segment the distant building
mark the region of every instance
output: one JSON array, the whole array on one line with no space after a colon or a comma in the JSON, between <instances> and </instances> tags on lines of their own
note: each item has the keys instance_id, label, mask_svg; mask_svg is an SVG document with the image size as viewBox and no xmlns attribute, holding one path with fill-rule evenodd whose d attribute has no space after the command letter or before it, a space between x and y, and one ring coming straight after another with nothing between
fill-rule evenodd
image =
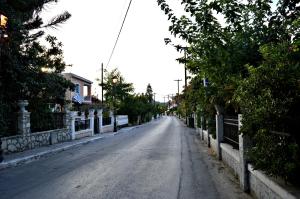
<instances>
[{"instance_id":1,"label":"distant building","mask_svg":"<svg viewBox=\"0 0 300 199\"><path fill-rule=\"evenodd\" d=\"M72 101L75 102L82 104L91 104L92 102L91 87L93 83L93 82L89 80L79 76L72 73L63 73L63 75L66 79L71 81L74 85L75 83L75 90L73 91L68 90L66 93L66 100Z\"/></svg>"}]
</instances>

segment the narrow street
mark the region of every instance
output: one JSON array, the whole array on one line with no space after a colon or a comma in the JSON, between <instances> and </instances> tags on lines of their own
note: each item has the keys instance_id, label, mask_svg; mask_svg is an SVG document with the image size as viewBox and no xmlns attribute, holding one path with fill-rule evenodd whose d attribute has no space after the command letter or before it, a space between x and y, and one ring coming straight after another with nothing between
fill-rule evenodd
<instances>
[{"instance_id":1,"label":"narrow street","mask_svg":"<svg viewBox=\"0 0 300 199\"><path fill-rule=\"evenodd\" d=\"M72 199L105 198L128 198L132 199L151 198L157 199L164 198L174 199L179 198L191 199L196 198L247 198L248 196L241 191L233 180L227 179L226 174L217 163L212 163L205 147L200 145L194 129L190 129L184 126L180 120L174 117L165 117L127 132L105 139L68 150L37 161L29 164L0 171L0 194L2 199L13 199L17 198L28 199L41 199L68 198Z\"/></svg>"}]
</instances>

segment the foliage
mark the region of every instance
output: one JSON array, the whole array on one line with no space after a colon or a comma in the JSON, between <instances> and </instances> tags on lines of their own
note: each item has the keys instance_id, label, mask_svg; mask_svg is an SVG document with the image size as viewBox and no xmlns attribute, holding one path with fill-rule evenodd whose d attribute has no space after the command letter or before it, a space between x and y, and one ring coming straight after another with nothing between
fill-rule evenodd
<instances>
[{"instance_id":1,"label":"foliage","mask_svg":"<svg viewBox=\"0 0 300 199\"><path fill-rule=\"evenodd\" d=\"M147 87L145 95L146 96L149 103L152 103L154 99L153 98L153 92L152 88L150 84L148 84Z\"/></svg>"},{"instance_id":2,"label":"foliage","mask_svg":"<svg viewBox=\"0 0 300 199\"><path fill-rule=\"evenodd\" d=\"M129 116L129 121L131 124L135 124L137 122L143 123L151 120L153 115L155 117L165 112L166 108L164 105L158 104L154 104L151 95L152 97L152 89L150 84L147 84L146 94L136 94L127 96L122 102L119 110L118 113L123 114L125 114Z\"/></svg>"},{"instance_id":3,"label":"foliage","mask_svg":"<svg viewBox=\"0 0 300 199\"><path fill-rule=\"evenodd\" d=\"M105 84L102 86L105 91L105 105L110 108L117 112L116 114L124 115L128 115L129 119L129 123L133 124L147 122L151 120L153 115L160 113L161 109L156 105L155 107L153 97L153 92L152 88L150 84L147 85L146 92L145 94L134 94L133 91L134 89L132 83L126 83L124 79L119 70L116 68L111 71L107 71L104 78Z\"/></svg>"},{"instance_id":4,"label":"foliage","mask_svg":"<svg viewBox=\"0 0 300 199\"><path fill-rule=\"evenodd\" d=\"M299 61L300 55L298 52L298 45L294 45L286 43L271 44L262 46L260 50L264 59L263 64L256 68L249 66L248 69L250 74L248 78L242 81L236 93L236 99L241 106L243 114L243 123L242 132L251 135L256 146L252 149L251 158L257 168L263 169L272 175L279 175L293 181L297 180L293 178L300 168L300 160L299 153L300 139L298 131L300 127L299 123L300 119L300 87L299 83L300 75L300 65Z\"/></svg>"},{"instance_id":5,"label":"foliage","mask_svg":"<svg viewBox=\"0 0 300 199\"><path fill-rule=\"evenodd\" d=\"M6 132L8 127L5 115L11 114L11 111L17 111L17 101L25 99L29 101L30 105L29 109L32 111L36 108L35 104L39 102L64 104L64 95L67 88L73 88L71 82L65 80L60 74L64 69L66 64L63 60L62 43L58 42L56 38L52 36L46 36L44 40L48 43L48 47L41 44L41 37L45 34L44 29L54 27L68 20L71 16L67 11L55 17L47 23L43 22L40 16L42 9L51 3L56 3L56 0L26 0L6 1L0 0L1 10L8 18L8 23L7 32L9 36L8 42L1 44L0 51L0 101L1 109L6 106L8 111L1 112L0 120L1 120L0 132Z\"/></svg>"},{"instance_id":6,"label":"foliage","mask_svg":"<svg viewBox=\"0 0 300 199\"><path fill-rule=\"evenodd\" d=\"M144 122L150 121L152 116L151 117L152 104L148 102L148 97L143 94L141 95L131 95L126 98L125 99L123 102L119 111L120 114L124 114L128 115L129 119L129 121L131 124L135 124L137 122L143 123ZM140 117L140 121L138 121L139 119Z\"/></svg>"},{"instance_id":7,"label":"foliage","mask_svg":"<svg viewBox=\"0 0 300 199\"><path fill-rule=\"evenodd\" d=\"M119 108L122 101L133 92L134 89L131 83L126 83L123 76L121 75L120 71L116 68L111 71L106 71L105 78L104 76L105 85L104 83L103 88L106 92L105 93L105 105L108 106L114 110Z\"/></svg>"},{"instance_id":8,"label":"foliage","mask_svg":"<svg viewBox=\"0 0 300 199\"><path fill-rule=\"evenodd\" d=\"M251 152L251 160L256 169L262 169L273 176L280 176L291 181L299 177L297 170L299 170L299 136L296 131L299 127L299 109L300 105L299 94L299 60L300 53L299 49L300 39L300 6L297 0L288 1L279 0L276 6L269 0L248 1L188 0L181 0L187 15L178 17L170 7L165 0L157 0L158 4L171 22L170 31L174 36L182 38L189 46L174 44L167 38L165 42L172 45L179 51L185 51L186 56L177 59L180 63L184 63L190 72L196 76L184 93L181 109L190 112L196 110L208 118L212 117L214 113L214 105L222 105L225 109L225 113L243 113L243 125L242 132L249 135L253 141L253 148ZM200 80L206 78L210 81L208 87L202 87ZM273 132L284 132L285 137L279 134Z\"/></svg>"}]
</instances>

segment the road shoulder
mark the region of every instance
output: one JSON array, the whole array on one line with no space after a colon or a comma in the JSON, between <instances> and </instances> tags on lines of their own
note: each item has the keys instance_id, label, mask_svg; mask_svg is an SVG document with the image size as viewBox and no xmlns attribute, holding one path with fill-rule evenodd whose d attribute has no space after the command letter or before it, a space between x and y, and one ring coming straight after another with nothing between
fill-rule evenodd
<instances>
[{"instance_id":1,"label":"road shoulder","mask_svg":"<svg viewBox=\"0 0 300 199\"><path fill-rule=\"evenodd\" d=\"M186 127L188 130L185 131L185 135L187 140L191 146L193 145L197 147L194 150L198 152L197 156L201 155L200 159L204 162L211 177L214 183L220 197L226 199L226 198L231 199L251 199L252 197L251 195L244 192L240 189L238 178L234 174L232 170L226 165L221 161L218 160L216 156L211 149L206 146L200 139L200 137L195 130ZM196 155L191 154L192 157Z\"/></svg>"}]
</instances>

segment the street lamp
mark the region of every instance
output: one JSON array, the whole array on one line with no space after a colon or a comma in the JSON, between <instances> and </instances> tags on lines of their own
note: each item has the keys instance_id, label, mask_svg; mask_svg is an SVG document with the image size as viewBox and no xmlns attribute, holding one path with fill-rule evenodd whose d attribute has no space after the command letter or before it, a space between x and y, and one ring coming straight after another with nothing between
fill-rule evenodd
<instances>
[{"instance_id":1,"label":"street lamp","mask_svg":"<svg viewBox=\"0 0 300 199\"><path fill-rule=\"evenodd\" d=\"M1 14L0 15L0 26L6 28L6 24L7 26L8 19L5 15Z\"/></svg>"},{"instance_id":2,"label":"street lamp","mask_svg":"<svg viewBox=\"0 0 300 199\"><path fill-rule=\"evenodd\" d=\"M173 81L177 81L178 90L177 95L177 100L176 98L177 107L179 104L179 85L180 81L183 81L180 79L175 80Z\"/></svg>"},{"instance_id":3,"label":"street lamp","mask_svg":"<svg viewBox=\"0 0 300 199\"><path fill-rule=\"evenodd\" d=\"M113 86L113 104L116 104L115 103L115 102L116 98L115 100L116 90L115 92L117 81L118 83L118 79L115 75L115 78L114 76L112 80ZM114 105L113 106L114 122L114 127L113 131L116 132L117 132L117 128L116 113L116 109L115 105Z\"/></svg>"},{"instance_id":4,"label":"street lamp","mask_svg":"<svg viewBox=\"0 0 300 199\"><path fill-rule=\"evenodd\" d=\"M6 31L7 26L8 18L4 15L0 13L0 35L1 39L0 37L1 42L0 40L1 43L6 39L8 38L8 34L7 36Z\"/></svg>"}]
</instances>

